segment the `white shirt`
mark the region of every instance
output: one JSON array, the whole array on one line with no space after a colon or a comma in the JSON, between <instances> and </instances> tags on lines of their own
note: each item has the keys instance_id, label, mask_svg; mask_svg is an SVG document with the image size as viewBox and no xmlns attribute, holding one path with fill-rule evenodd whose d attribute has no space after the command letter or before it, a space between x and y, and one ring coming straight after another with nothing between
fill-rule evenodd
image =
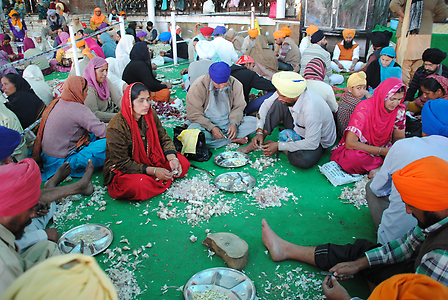
<instances>
[{"instance_id":1,"label":"white shirt","mask_svg":"<svg viewBox=\"0 0 448 300\"><path fill-rule=\"evenodd\" d=\"M311 45L311 40L310 36L307 35L307 36L302 39L299 46L299 50L302 57L303 55L303 53L306 49L307 48Z\"/></svg>"},{"instance_id":2,"label":"white shirt","mask_svg":"<svg viewBox=\"0 0 448 300\"><path fill-rule=\"evenodd\" d=\"M212 41L211 42L215 47L216 48L216 52L221 60L221 61L225 62L230 66L231 66L238 61L238 56L232 43L231 42L226 40L220 36L218 36Z\"/></svg>"},{"instance_id":3,"label":"white shirt","mask_svg":"<svg viewBox=\"0 0 448 300\"><path fill-rule=\"evenodd\" d=\"M291 142L279 142L278 150L293 152L299 150L316 150L321 143L323 148L327 148L333 145L336 139L336 128L332 112L324 100L316 93L312 90L307 88L300 96L293 107L288 107L293 118L294 124L294 131L302 137L303 140ZM265 100L259 110L260 118L257 122L257 128L263 128L267 114L274 101L278 101L278 94L274 93L275 97L273 96Z\"/></svg>"},{"instance_id":4,"label":"white shirt","mask_svg":"<svg viewBox=\"0 0 448 300\"><path fill-rule=\"evenodd\" d=\"M401 237L417 225L417 221L411 214L407 214L404 202L402 200L400 195L393 184L392 175L394 172L419 159L430 156L435 156L448 161L448 138L436 135L421 138L417 137L403 139L398 141L392 146L387 155L381 169L375 176L370 186L373 193L379 197L386 196L390 194L389 199L390 203L388 208L383 213L382 218L378 230L378 243L385 244Z\"/></svg>"},{"instance_id":5,"label":"white shirt","mask_svg":"<svg viewBox=\"0 0 448 300\"><path fill-rule=\"evenodd\" d=\"M339 48L337 43L337 45L335 45L333 55L332 60L336 60L335 59L339 60L340 54L341 53ZM353 51L352 62L355 58L359 60L359 50L360 46L358 45ZM345 41L341 41L339 44L343 46L343 42ZM353 45L355 45L357 44L354 40L353 43Z\"/></svg>"},{"instance_id":6,"label":"white shirt","mask_svg":"<svg viewBox=\"0 0 448 300\"><path fill-rule=\"evenodd\" d=\"M334 92L332 87L326 83L321 81L315 80L307 80L307 88L311 89L324 99L325 101L328 105L331 111L334 113L338 111L338 104L336 100Z\"/></svg>"}]
</instances>

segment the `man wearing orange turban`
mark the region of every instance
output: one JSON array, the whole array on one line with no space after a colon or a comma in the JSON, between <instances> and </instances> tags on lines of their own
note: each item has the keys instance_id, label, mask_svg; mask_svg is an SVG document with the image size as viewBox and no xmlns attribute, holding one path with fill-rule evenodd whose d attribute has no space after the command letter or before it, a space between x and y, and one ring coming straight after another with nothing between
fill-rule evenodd
<instances>
[{"instance_id":1,"label":"man wearing orange turban","mask_svg":"<svg viewBox=\"0 0 448 300\"><path fill-rule=\"evenodd\" d=\"M255 28L248 30L248 36L245 37L244 40L243 44L242 44L240 52L244 55L247 51L247 50L252 48L255 47L255 39L259 34L259 30Z\"/></svg>"},{"instance_id":2,"label":"man wearing orange turban","mask_svg":"<svg viewBox=\"0 0 448 300\"><path fill-rule=\"evenodd\" d=\"M290 31L292 30L288 27L285 26L281 28L281 31L284 31L286 36L287 37L291 36L292 31Z\"/></svg>"},{"instance_id":3,"label":"man wearing orange turban","mask_svg":"<svg viewBox=\"0 0 448 300\"><path fill-rule=\"evenodd\" d=\"M319 29L318 27L314 25L310 25L306 30L306 32L307 36L303 37L301 41L299 47L300 53L303 57L303 53L307 47L308 48L311 44L311 37L314 33L318 31Z\"/></svg>"},{"instance_id":4,"label":"man wearing orange turban","mask_svg":"<svg viewBox=\"0 0 448 300\"><path fill-rule=\"evenodd\" d=\"M352 29L346 29L342 31L343 40L335 46L333 54L332 69L338 72L351 72L359 71L361 68L362 62L359 62L359 46L353 39L356 33L356 31Z\"/></svg>"},{"instance_id":5,"label":"man wearing orange turban","mask_svg":"<svg viewBox=\"0 0 448 300\"><path fill-rule=\"evenodd\" d=\"M300 65L301 54L297 45L293 39L286 34L286 30L282 30L276 31L273 34L274 39L276 44L274 52L275 52L278 62L278 70L292 71L293 70Z\"/></svg>"}]
</instances>

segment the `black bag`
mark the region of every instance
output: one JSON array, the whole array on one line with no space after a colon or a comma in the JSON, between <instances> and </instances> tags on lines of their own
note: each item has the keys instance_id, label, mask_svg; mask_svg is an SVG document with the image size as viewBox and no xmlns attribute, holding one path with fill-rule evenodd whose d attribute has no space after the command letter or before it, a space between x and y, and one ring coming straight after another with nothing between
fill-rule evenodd
<instances>
[{"instance_id":1,"label":"black bag","mask_svg":"<svg viewBox=\"0 0 448 300\"><path fill-rule=\"evenodd\" d=\"M422 123L420 119L412 118L411 118L408 116L406 116L406 125L405 134L406 138L413 137L422 137Z\"/></svg>"},{"instance_id":2,"label":"black bag","mask_svg":"<svg viewBox=\"0 0 448 300\"><path fill-rule=\"evenodd\" d=\"M191 160L201 162L207 161L211 158L212 154L212 152L207 148L205 140L205 134L201 131L198 136L198 138L196 146L196 154L185 153L185 157L189 160ZM174 128L174 144L176 148L176 151L181 152L183 146L182 142L177 139L177 138L181 133L183 130L188 129L186 125L182 126L178 126Z\"/></svg>"}]
</instances>

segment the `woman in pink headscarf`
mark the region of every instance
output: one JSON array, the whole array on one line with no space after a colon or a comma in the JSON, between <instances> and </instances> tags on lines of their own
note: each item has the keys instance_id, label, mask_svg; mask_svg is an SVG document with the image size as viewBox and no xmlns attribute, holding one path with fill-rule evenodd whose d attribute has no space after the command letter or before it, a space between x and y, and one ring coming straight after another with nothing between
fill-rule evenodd
<instances>
[{"instance_id":1,"label":"woman in pink headscarf","mask_svg":"<svg viewBox=\"0 0 448 300\"><path fill-rule=\"evenodd\" d=\"M108 62L103 58L95 57L90 60L83 73L83 77L87 80L88 86L87 93L88 93L84 103L95 115L102 122L108 123L116 113L120 111L121 107L121 97L117 90L109 79L107 79L108 69Z\"/></svg>"},{"instance_id":2,"label":"woman in pink headscarf","mask_svg":"<svg viewBox=\"0 0 448 300\"><path fill-rule=\"evenodd\" d=\"M376 88L372 97L359 103L350 118L349 123L339 144L332 149L332 153L331 160L336 162L347 172L351 174L363 174L369 172L369 177L372 178L378 169L383 163L385 157L394 142L405 137L405 106L402 104L406 90L405 86L401 80L397 78L389 78L384 81Z\"/></svg>"}]
</instances>

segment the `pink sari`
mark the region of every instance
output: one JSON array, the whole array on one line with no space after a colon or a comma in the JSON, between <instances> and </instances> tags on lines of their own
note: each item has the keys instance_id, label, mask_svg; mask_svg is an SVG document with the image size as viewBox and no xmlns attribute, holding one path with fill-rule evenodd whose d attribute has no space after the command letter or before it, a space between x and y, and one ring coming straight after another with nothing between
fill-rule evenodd
<instances>
[{"instance_id":1,"label":"pink sari","mask_svg":"<svg viewBox=\"0 0 448 300\"><path fill-rule=\"evenodd\" d=\"M356 107L350 118L349 123L339 144L331 150L332 153L331 160L335 161L347 172L351 174L363 174L382 165L384 158L381 156L375 156L365 151L361 150L347 149L345 146L345 139L348 130L356 134L362 143L378 147L390 147L392 144L392 137L394 129L401 130L405 129L405 107L402 103L404 99L404 96L399 106L390 112L385 109L384 102L397 92L400 88L405 86L401 80L397 78L388 78L379 85L371 98L360 102Z\"/></svg>"}]
</instances>

